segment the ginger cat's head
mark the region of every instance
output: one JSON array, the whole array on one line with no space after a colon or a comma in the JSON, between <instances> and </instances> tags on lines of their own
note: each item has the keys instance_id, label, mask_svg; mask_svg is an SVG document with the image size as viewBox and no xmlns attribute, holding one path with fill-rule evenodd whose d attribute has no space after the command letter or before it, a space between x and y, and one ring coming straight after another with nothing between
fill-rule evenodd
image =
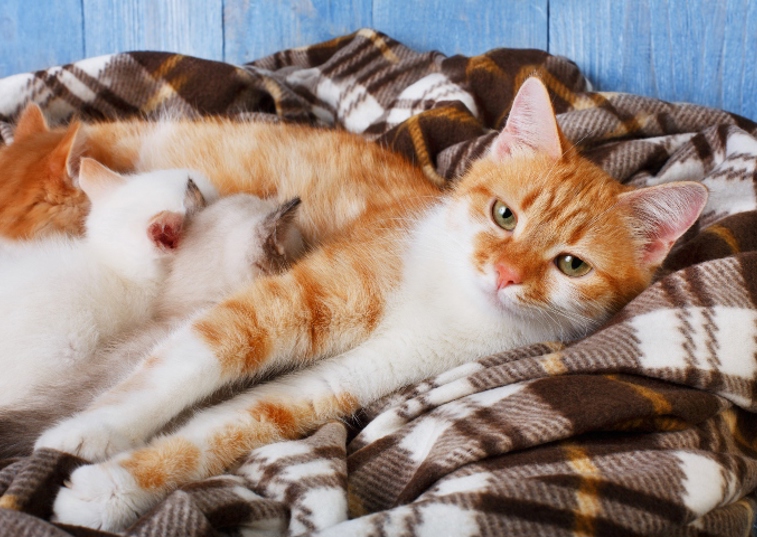
<instances>
[{"instance_id":1,"label":"ginger cat's head","mask_svg":"<svg viewBox=\"0 0 757 537\"><path fill-rule=\"evenodd\" d=\"M79 124L75 122L65 129L49 129L39 107L31 103L23 112L16 126L13 143L0 149L0 236L12 238L28 238L60 231L82 234L89 203L87 197L70 178L76 174L70 167L78 164L78 159L83 149L79 135Z\"/></svg>"},{"instance_id":2,"label":"ginger cat's head","mask_svg":"<svg viewBox=\"0 0 757 537\"><path fill-rule=\"evenodd\" d=\"M534 77L524 83L515 99L505 128L497 137L487 155L473 164L454 192L448 224L467 246L468 278L474 293L480 293L491 307L510 318L524 320L523 325L548 337L567 338L583 335L640 293L649 283L673 244L696 220L707 202L707 189L696 182L675 182L636 190L618 183L600 168L578 154L560 132L545 86Z\"/></svg>"},{"instance_id":3,"label":"ginger cat's head","mask_svg":"<svg viewBox=\"0 0 757 537\"><path fill-rule=\"evenodd\" d=\"M131 279L148 279L163 275L166 255L174 253L182 240L188 220L209 201L217 198L217 192L208 179L199 172L181 169L161 170L131 175L120 175L91 158L83 158L78 176L81 189L91 201L91 209L85 221L85 241L93 247L100 260Z\"/></svg>"}]
</instances>

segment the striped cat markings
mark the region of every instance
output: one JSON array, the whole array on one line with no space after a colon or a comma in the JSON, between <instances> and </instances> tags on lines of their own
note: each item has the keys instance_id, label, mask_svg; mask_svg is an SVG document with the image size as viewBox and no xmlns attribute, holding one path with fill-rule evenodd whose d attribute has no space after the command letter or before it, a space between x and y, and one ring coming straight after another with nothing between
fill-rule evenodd
<instances>
[{"instance_id":1,"label":"striped cat markings","mask_svg":"<svg viewBox=\"0 0 757 537\"><path fill-rule=\"evenodd\" d=\"M285 273L256 280L184 325L152 351L149 368L143 368L88 409L43 434L36 446L64 450L98 462L76 469L54 503L55 518L62 522L112 530L124 527L176 487L222 472L249 450L270 442L303 436L330 420L340 418L396 389L488 354L539 341L576 338L590 332L646 286L674 242L696 221L707 200L707 190L698 183L678 182L637 190L619 184L573 149L559 131L546 89L538 79L528 79L517 94L507 124L489 151L458 181L452 191L444 194L410 186L409 194L343 218L350 225L320 235L316 247ZM170 435L154 435L159 428L198 399L239 378L253 378L290 370L218 405L203 410ZM354 201L343 206L348 213L358 206ZM316 209L333 214L326 203Z\"/></svg>"}]
</instances>

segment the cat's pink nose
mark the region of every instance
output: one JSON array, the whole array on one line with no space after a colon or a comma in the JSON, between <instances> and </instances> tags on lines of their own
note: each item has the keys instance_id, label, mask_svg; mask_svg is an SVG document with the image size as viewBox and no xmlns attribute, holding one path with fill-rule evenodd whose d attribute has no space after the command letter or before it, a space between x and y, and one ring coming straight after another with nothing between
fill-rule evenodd
<instances>
[{"instance_id":1,"label":"cat's pink nose","mask_svg":"<svg viewBox=\"0 0 757 537\"><path fill-rule=\"evenodd\" d=\"M518 271L512 267L503 263L498 263L494 266L497 273L497 285L498 289L502 289L510 285L522 283L522 278Z\"/></svg>"}]
</instances>

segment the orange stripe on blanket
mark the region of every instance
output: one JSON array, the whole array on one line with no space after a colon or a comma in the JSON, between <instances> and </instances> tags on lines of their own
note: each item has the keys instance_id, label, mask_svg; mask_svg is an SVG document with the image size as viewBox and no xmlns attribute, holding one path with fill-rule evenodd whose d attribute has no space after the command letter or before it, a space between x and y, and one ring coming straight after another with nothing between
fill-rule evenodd
<instances>
[{"instance_id":1,"label":"orange stripe on blanket","mask_svg":"<svg viewBox=\"0 0 757 537\"><path fill-rule=\"evenodd\" d=\"M574 531L576 536L593 536L596 532L595 520L601 512L601 506L598 486L600 482L598 469L592 462L588 453L582 448L573 444L567 444L565 448L568 464L581 479L576 495L577 503L575 517L575 526Z\"/></svg>"},{"instance_id":2,"label":"orange stripe on blanket","mask_svg":"<svg viewBox=\"0 0 757 537\"><path fill-rule=\"evenodd\" d=\"M720 225L713 225L704 230L705 232L716 236L725 242L733 253L739 253L741 249L736 238L730 229Z\"/></svg>"},{"instance_id":3,"label":"orange stripe on blanket","mask_svg":"<svg viewBox=\"0 0 757 537\"><path fill-rule=\"evenodd\" d=\"M12 494L4 494L0 499L0 508L18 511L22 510L22 506L23 507L19 501L18 497Z\"/></svg>"}]
</instances>

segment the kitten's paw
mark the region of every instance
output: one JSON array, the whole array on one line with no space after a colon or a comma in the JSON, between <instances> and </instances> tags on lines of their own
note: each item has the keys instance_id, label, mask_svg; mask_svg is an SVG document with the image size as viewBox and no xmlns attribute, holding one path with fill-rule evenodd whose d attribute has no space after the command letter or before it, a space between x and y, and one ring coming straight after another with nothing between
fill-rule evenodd
<instances>
[{"instance_id":1,"label":"kitten's paw","mask_svg":"<svg viewBox=\"0 0 757 537\"><path fill-rule=\"evenodd\" d=\"M81 415L64 421L46 431L40 436L35 444L35 449L46 448L54 449L75 455L92 462L103 461L118 453L126 451L136 447L135 442L131 441L114 429L98 420L87 419Z\"/></svg>"},{"instance_id":2,"label":"kitten's paw","mask_svg":"<svg viewBox=\"0 0 757 537\"><path fill-rule=\"evenodd\" d=\"M130 525L144 512L150 508L151 497L137 485L132 476L117 463L111 461L102 464L82 466L74 471L65 486L60 489L53 506L53 521L108 531L119 531Z\"/></svg>"}]
</instances>

